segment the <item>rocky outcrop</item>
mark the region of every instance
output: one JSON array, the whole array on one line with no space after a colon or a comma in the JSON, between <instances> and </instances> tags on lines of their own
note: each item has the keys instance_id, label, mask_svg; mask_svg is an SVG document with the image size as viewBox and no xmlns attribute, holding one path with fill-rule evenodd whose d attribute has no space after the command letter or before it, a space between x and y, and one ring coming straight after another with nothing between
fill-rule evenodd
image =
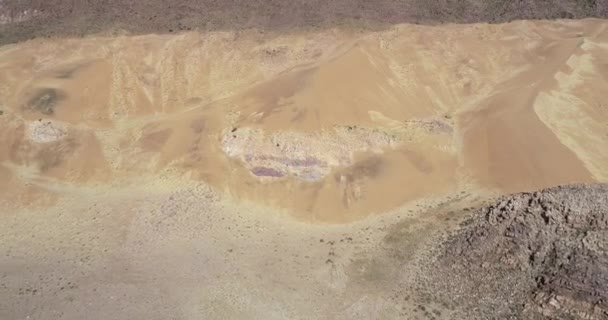
<instances>
[{"instance_id":1,"label":"rocky outcrop","mask_svg":"<svg viewBox=\"0 0 608 320\"><path fill-rule=\"evenodd\" d=\"M480 210L466 226L446 241L432 271L432 287L437 296L451 304L463 306L470 318L565 319L608 319L608 185L573 185L554 188L534 193L525 193L504 197L494 204Z\"/></svg>"},{"instance_id":2,"label":"rocky outcrop","mask_svg":"<svg viewBox=\"0 0 608 320\"><path fill-rule=\"evenodd\" d=\"M326 132L309 133L297 132L278 132L269 134L259 129L249 128L236 128L226 131L223 136L221 142L222 149L227 156L238 160L255 176L261 179L292 177L302 180L309 181L321 180L330 173L332 168L339 167L347 167L355 164L354 153L359 152L368 152L381 153L383 149L399 146L401 136L378 129L355 127L337 127Z\"/></svg>"}]
</instances>

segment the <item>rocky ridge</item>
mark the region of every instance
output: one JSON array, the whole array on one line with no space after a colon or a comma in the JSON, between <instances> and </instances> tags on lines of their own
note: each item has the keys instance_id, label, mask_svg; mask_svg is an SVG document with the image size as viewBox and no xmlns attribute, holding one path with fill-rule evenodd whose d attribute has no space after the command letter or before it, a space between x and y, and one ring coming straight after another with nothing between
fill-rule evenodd
<instances>
[{"instance_id":1,"label":"rocky ridge","mask_svg":"<svg viewBox=\"0 0 608 320\"><path fill-rule=\"evenodd\" d=\"M494 204L479 210L473 218L465 223L465 227L451 236L445 241L430 273L434 284L429 286L440 298L453 304L462 306L469 318L532 319L608 319L608 184L561 186L537 192L525 193L502 197Z\"/></svg>"}]
</instances>

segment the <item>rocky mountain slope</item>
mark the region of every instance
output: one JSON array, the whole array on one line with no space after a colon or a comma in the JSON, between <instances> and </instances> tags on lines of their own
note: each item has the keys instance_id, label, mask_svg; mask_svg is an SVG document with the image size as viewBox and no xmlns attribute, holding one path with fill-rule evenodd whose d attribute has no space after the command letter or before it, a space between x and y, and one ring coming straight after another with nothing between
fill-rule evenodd
<instances>
[{"instance_id":1,"label":"rocky mountain slope","mask_svg":"<svg viewBox=\"0 0 608 320\"><path fill-rule=\"evenodd\" d=\"M179 0L170 2L159 0L138 1L116 0L97 1L93 0L76 1L72 0L25 0L13 1L5 0L0 3L0 38L0 44L48 36L78 36L121 29L136 33L169 33L194 30L206 31L259 29L271 32L283 32L301 29L324 29L336 27L357 28L383 28L406 23L430 24L453 23L500 23L524 19L603 18L608 15L608 3L604 0L529 0L517 1L495 0L484 1L480 0L433 1L417 0L385 0L367 1L363 0L311 1L268 0L252 1Z\"/></svg>"},{"instance_id":2,"label":"rocky mountain slope","mask_svg":"<svg viewBox=\"0 0 608 320\"><path fill-rule=\"evenodd\" d=\"M526 193L503 197L494 204L479 210L463 229L459 230L444 244L433 268L429 271L427 276L440 278L435 285L434 292L455 305L459 305L469 314L466 318L563 319L608 319L608 185L571 185L530 193Z\"/></svg>"}]
</instances>

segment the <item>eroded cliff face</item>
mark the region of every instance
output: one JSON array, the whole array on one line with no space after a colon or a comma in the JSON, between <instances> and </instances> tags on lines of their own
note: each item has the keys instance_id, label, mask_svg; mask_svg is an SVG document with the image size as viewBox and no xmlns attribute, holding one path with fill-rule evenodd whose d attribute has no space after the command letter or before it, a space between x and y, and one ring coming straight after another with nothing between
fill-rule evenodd
<instances>
[{"instance_id":1,"label":"eroded cliff face","mask_svg":"<svg viewBox=\"0 0 608 320\"><path fill-rule=\"evenodd\" d=\"M602 20L518 22L503 25L397 26L379 32L313 31L300 34L267 35L254 31L195 33L46 40L41 39L3 47L0 51L1 154L3 182L7 197L15 190L44 189L48 184L93 185L110 181L116 184L146 175L171 172L212 185L240 199L246 199L283 209L308 221L349 221L417 199L463 188L479 188L504 192L526 191L571 182L606 181L608 173L602 163L608 162L608 112L601 99L606 83L605 70L608 33Z\"/></svg>"}]
</instances>

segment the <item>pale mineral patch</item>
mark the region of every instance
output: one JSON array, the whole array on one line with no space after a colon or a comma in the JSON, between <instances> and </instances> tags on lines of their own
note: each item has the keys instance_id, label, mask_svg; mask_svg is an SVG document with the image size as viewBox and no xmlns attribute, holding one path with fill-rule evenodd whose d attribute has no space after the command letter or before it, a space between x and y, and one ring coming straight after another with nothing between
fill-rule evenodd
<instances>
[{"instance_id":1,"label":"pale mineral patch","mask_svg":"<svg viewBox=\"0 0 608 320\"><path fill-rule=\"evenodd\" d=\"M67 128L62 124L56 121L48 120L42 119L44 120L30 122L28 126L28 138L33 142L38 143L42 143L55 142L61 140L67 136Z\"/></svg>"},{"instance_id":2,"label":"pale mineral patch","mask_svg":"<svg viewBox=\"0 0 608 320\"><path fill-rule=\"evenodd\" d=\"M354 157L357 152L365 152L382 153L384 149L396 148L400 143L400 135L381 130L354 126L347 127L338 127L319 133L289 132L276 132L268 134L259 129L251 128L239 128L225 131L221 141L223 151L230 157L239 159L255 176L280 178L290 176L309 181L320 180L329 174L333 168L350 166L354 164Z\"/></svg>"}]
</instances>

